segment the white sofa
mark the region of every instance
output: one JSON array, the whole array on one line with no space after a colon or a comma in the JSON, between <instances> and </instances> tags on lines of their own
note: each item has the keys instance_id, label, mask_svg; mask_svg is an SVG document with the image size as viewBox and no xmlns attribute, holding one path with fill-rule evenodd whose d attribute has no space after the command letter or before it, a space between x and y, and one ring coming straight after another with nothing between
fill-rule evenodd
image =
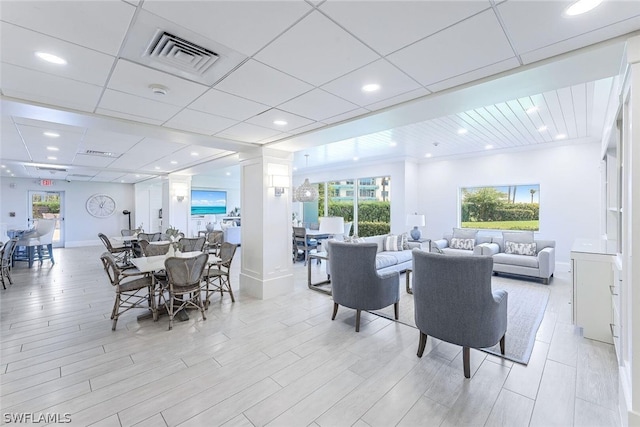
<instances>
[{"instance_id":1,"label":"white sofa","mask_svg":"<svg viewBox=\"0 0 640 427\"><path fill-rule=\"evenodd\" d=\"M442 239L432 241L431 251L437 251L445 254L468 255L481 255L482 248L478 245L492 242L492 237L489 235L483 235L479 230L473 229L466 229L454 228L452 233L445 233ZM452 238L463 239L474 239L474 243L471 248L464 249L460 249L452 247Z\"/></svg>"}]
</instances>

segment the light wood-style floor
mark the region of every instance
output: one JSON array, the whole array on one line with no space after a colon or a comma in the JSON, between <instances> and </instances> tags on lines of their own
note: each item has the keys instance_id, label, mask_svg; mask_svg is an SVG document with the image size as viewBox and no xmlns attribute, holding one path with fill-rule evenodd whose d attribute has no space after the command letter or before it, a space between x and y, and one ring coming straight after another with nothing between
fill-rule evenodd
<instances>
[{"instance_id":1,"label":"light wood-style floor","mask_svg":"<svg viewBox=\"0 0 640 427\"><path fill-rule=\"evenodd\" d=\"M204 320L194 311L187 322L176 321L172 331L168 331L168 319L137 321L138 309L123 315L114 333L109 318L114 295L98 260L102 247L55 249L56 266L16 267L13 273L14 285L0 293L1 346L0 375L2 423L8 423L6 414L68 414L72 426L219 426L396 426L619 426L617 411L617 374L614 351L610 345L584 339L571 323L570 273L559 270L550 286L551 296L528 367L472 350L472 380L463 377L460 347L430 339L424 357L417 359L418 333L414 328L363 312L361 333L354 332L355 312L341 307L336 320L331 322L332 298L306 289L306 269L300 262L295 265L295 292L263 302L237 293L235 304L216 295ZM238 289L239 252L234 261L234 289ZM319 278L325 266L312 265Z\"/></svg>"}]
</instances>

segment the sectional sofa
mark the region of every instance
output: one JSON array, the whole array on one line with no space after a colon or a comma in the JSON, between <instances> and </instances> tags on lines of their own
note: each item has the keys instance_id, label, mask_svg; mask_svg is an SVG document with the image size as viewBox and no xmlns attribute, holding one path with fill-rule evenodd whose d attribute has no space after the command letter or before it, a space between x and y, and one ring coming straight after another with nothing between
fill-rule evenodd
<instances>
[{"instance_id":1,"label":"sectional sofa","mask_svg":"<svg viewBox=\"0 0 640 427\"><path fill-rule=\"evenodd\" d=\"M443 238L432 242L431 251L440 252L446 254L493 256L493 270L494 274L504 273L527 276L542 279L544 284L548 284L555 271L555 241L551 240L535 239L533 232L525 231L503 232L499 235L492 231L469 229L460 229L454 228L453 232L445 234Z\"/></svg>"}]
</instances>

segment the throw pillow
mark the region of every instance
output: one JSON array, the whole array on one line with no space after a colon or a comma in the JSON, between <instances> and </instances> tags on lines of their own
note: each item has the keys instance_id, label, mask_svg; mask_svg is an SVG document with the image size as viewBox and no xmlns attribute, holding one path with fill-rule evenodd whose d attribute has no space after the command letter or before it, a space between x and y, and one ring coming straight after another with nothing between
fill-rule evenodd
<instances>
[{"instance_id":1,"label":"throw pillow","mask_svg":"<svg viewBox=\"0 0 640 427\"><path fill-rule=\"evenodd\" d=\"M533 231L521 231L519 232L503 232L503 238L506 246L506 241L517 243L534 243L534 235Z\"/></svg>"},{"instance_id":2,"label":"throw pillow","mask_svg":"<svg viewBox=\"0 0 640 427\"><path fill-rule=\"evenodd\" d=\"M430 252L435 253L444 254L444 251L441 249L439 247L436 243L432 242L430 246Z\"/></svg>"},{"instance_id":3,"label":"throw pillow","mask_svg":"<svg viewBox=\"0 0 640 427\"><path fill-rule=\"evenodd\" d=\"M403 250L402 241L402 237L398 235L389 235L384 237L383 250L386 251L401 251Z\"/></svg>"},{"instance_id":4,"label":"throw pillow","mask_svg":"<svg viewBox=\"0 0 640 427\"><path fill-rule=\"evenodd\" d=\"M345 236L344 238L344 242L347 243L364 243L367 241L363 238L360 238L356 235L352 235L354 236Z\"/></svg>"},{"instance_id":5,"label":"throw pillow","mask_svg":"<svg viewBox=\"0 0 640 427\"><path fill-rule=\"evenodd\" d=\"M409 238L407 234L408 233L403 233L400 235L402 239L402 248L403 250L407 250L411 249L409 246Z\"/></svg>"},{"instance_id":6,"label":"throw pillow","mask_svg":"<svg viewBox=\"0 0 640 427\"><path fill-rule=\"evenodd\" d=\"M535 242L529 243L521 243L510 241L505 241L505 253L508 254L524 255L529 256L536 256L537 252L537 246Z\"/></svg>"},{"instance_id":7,"label":"throw pillow","mask_svg":"<svg viewBox=\"0 0 640 427\"><path fill-rule=\"evenodd\" d=\"M455 238L455 237L451 239L449 246L450 248L454 249L473 250L475 245L475 239L469 238L461 239L463 238Z\"/></svg>"}]
</instances>

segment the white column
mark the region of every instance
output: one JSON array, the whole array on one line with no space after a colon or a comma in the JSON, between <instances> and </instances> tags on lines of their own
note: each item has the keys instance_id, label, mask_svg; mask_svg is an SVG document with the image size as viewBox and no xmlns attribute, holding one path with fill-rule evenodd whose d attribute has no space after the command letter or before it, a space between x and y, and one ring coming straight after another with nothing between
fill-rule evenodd
<instances>
[{"instance_id":1,"label":"white column","mask_svg":"<svg viewBox=\"0 0 640 427\"><path fill-rule=\"evenodd\" d=\"M240 291L260 299L265 299L290 293L293 289L291 205L291 166L293 157L291 153L264 148L259 148L254 151L242 154L240 159L241 173L241 209L242 223L241 242L242 248L240 282ZM270 186L270 175L286 176L289 184L282 196L276 196L274 188Z\"/></svg>"},{"instance_id":2,"label":"white column","mask_svg":"<svg viewBox=\"0 0 640 427\"><path fill-rule=\"evenodd\" d=\"M178 229L186 235L184 236L189 236L191 181L191 176L170 174L165 182L163 182L163 200L162 204L163 208L162 233L171 226Z\"/></svg>"}]
</instances>

